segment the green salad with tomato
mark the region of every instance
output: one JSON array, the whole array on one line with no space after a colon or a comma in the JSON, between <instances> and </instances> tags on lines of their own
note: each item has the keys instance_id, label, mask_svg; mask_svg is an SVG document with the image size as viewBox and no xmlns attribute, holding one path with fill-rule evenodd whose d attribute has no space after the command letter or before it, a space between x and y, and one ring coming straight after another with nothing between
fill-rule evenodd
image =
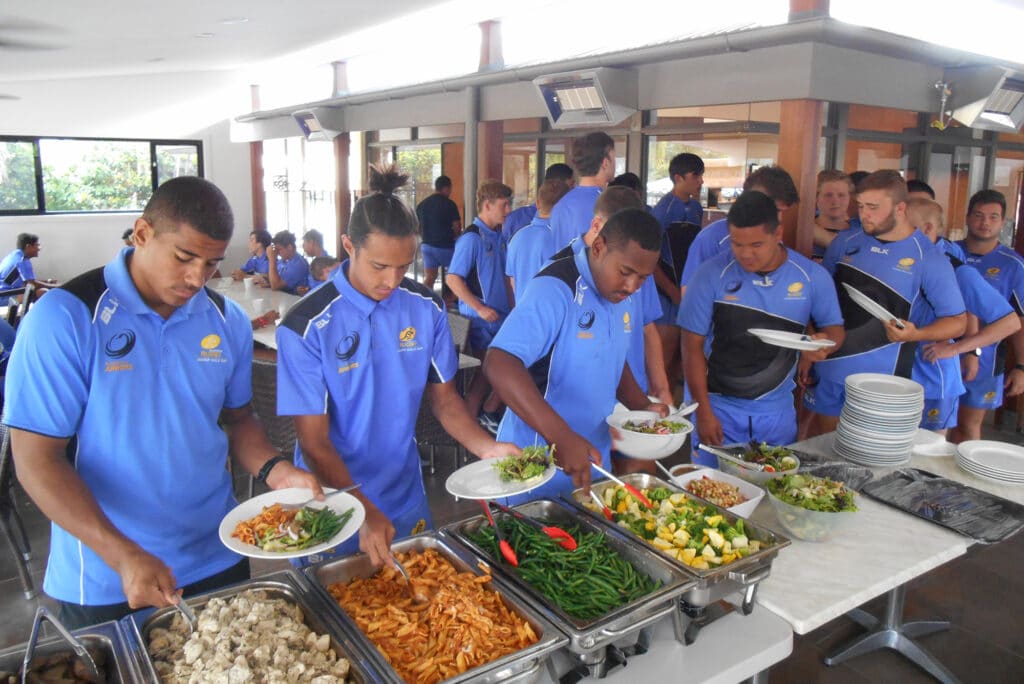
<instances>
[{"instance_id":1,"label":"green salad with tomato","mask_svg":"<svg viewBox=\"0 0 1024 684\"><path fill-rule=\"evenodd\" d=\"M846 488L844 483L802 474L791 474L769 480L766 485L769 492L780 500L790 505L818 512L851 512L857 510L854 500L854 493Z\"/></svg>"},{"instance_id":2,"label":"green salad with tomato","mask_svg":"<svg viewBox=\"0 0 1024 684\"><path fill-rule=\"evenodd\" d=\"M520 455L513 455L497 460L493 465L502 481L526 482L541 477L552 463L554 447L533 445L524 447Z\"/></svg>"},{"instance_id":3,"label":"green salad with tomato","mask_svg":"<svg viewBox=\"0 0 1024 684\"><path fill-rule=\"evenodd\" d=\"M751 441L748 450L743 453L740 458L745 462L757 464L763 466L764 472L782 472L798 468L798 462L789 449L781 446L770 446L764 442L758 443Z\"/></svg>"}]
</instances>

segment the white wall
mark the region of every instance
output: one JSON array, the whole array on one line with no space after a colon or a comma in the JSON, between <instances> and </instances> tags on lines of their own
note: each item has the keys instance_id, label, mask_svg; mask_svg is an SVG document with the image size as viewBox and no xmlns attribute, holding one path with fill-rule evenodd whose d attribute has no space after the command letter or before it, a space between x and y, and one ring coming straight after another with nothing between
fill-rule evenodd
<instances>
[{"instance_id":1,"label":"white wall","mask_svg":"<svg viewBox=\"0 0 1024 684\"><path fill-rule=\"evenodd\" d=\"M26 83L0 83L0 92L18 92L21 100L0 102L0 135L25 135L183 139L202 140L206 176L225 192L235 213L235 233L225 258L229 269L244 259L248 234L252 224L252 203L248 144L229 142L229 118L249 109L245 86L230 72L197 72L133 77L76 79ZM0 217L0 256L13 249L18 232L38 233L43 249L34 264L38 277L64 280L109 261L121 246L120 234L134 223L134 214L80 214L64 215Z\"/></svg>"}]
</instances>

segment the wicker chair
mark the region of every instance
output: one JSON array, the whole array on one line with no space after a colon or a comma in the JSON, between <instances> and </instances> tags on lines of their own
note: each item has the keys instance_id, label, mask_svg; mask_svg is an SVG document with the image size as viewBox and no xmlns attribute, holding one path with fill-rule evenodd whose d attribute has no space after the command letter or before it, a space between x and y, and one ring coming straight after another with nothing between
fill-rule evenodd
<instances>
[{"instance_id":1,"label":"wicker chair","mask_svg":"<svg viewBox=\"0 0 1024 684\"><path fill-rule=\"evenodd\" d=\"M466 457L464 447L460 444L447 433L433 414L425 393L418 414L416 426L416 441L419 446L426 448L428 457L423 466L428 467L431 474L436 472L435 452L438 447L453 448L455 452L455 464L457 468ZM448 319L457 353L463 353L468 337L470 322L468 318L456 313L448 312ZM459 370L460 380L464 379L465 371ZM460 381L460 390L464 384Z\"/></svg>"},{"instance_id":2,"label":"wicker chair","mask_svg":"<svg viewBox=\"0 0 1024 684\"><path fill-rule=\"evenodd\" d=\"M276 407L277 393L277 363L254 358L252 366L253 407L274 447L285 455L293 455L297 438L293 418L289 416L278 416ZM252 497L254 489L254 479L250 476L248 486L248 496Z\"/></svg>"}]
</instances>

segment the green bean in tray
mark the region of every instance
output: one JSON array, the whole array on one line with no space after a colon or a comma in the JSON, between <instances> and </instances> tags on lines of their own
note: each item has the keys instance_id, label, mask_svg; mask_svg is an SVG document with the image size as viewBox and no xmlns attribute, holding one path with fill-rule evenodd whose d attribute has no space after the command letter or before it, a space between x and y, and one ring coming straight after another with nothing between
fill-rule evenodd
<instances>
[{"instance_id":1,"label":"green bean in tray","mask_svg":"<svg viewBox=\"0 0 1024 684\"><path fill-rule=\"evenodd\" d=\"M586 532L579 525L558 524L579 542L575 551L568 551L542 532L518 520L503 516L496 520L503 536L512 545L519 559L519 567L505 566L568 615L576 619L589 621L604 616L620 606L633 602L660 587L661 583L639 572L608 545L605 535L598 532ZM494 562L502 562L494 532L490 526L483 526L476 532L466 536L481 548L491 553Z\"/></svg>"}]
</instances>

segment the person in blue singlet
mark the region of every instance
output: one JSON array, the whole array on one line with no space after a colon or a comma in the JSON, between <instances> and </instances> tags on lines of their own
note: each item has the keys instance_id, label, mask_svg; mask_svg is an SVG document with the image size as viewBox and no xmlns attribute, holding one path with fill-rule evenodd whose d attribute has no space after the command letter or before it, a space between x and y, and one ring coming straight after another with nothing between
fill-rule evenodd
<instances>
[{"instance_id":1,"label":"person in blue singlet","mask_svg":"<svg viewBox=\"0 0 1024 684\"><path fill-rule=\"evenodd\" d=\"M524 295L496 337L485 360L484 371L509 409L499 427L498 438L520 445L547 444L556 446L555 457L565 472L556 474L550 482L523 497L528 499L565 493L575 486L590 486L592 461L610 468L611 439L605 420L618 400L633 409L651 408L665 415L668 408L663 404L652 404L637 384L626 362L631 336L641 334L631 312L636 311L629 300L653 272L661 248L660 227L644 209L626 209L611 215L592 245L552 262L531 280Z\"/></svg>"},{"instance_id":2,"label":"person in blue singlet","mask_svg":"<svg viewBox=\"0 0 1024 684\"><path fill-rule=\"evenodd\" d=\"M699 403L695 422L701 442L711 445L757 441L779 446L796 441L797 427L793 396L795 373L800 352L771 344L748 331L756 328L832 340L838 348L845 336L839 305L829 274L819 265L783 245L777 208L771 198L757 191L743 192L728 212L731 251L714 257L700 267L687 291L678 319L683 332L685 376L690 396ZM807 361L823 360L831 349L802 352Z\"/></svg>"},{"instance_id":3,"label":"person in blue singlet","mask_svg":"<svg viewBox=\"0 0 1024 684\"><path fill-rule=\"evenodd\" d=\"M572 166L579 177L578 182L553 208L550 220L554 246L557 251L586 232L593 215L593 206L599 195L614 177L616 156L614 140L604 132L593 132L572 141Z\"/></svg>"},{"instance_id":4,"label":"person in blue singlet","mask_svg":"<svg viewBox=\"0 0 1024 684\"><path fill-rule=\"evenodd\" d=\"M911 377L917 343L947 340L961 336L966 328L965 307L950 263L925 235L908 222L906 214L906 184L897 170L882 170L870 174L856 187L862 230L852 229L838 235L827 250L822 265L833 275L845 323L846 337L844 344L826 359L815 363L812 369L801 368L801 378L807 386L804 396L804 406L815 414L810 432L817 434L834 430L845 399L845 378L852 373L869 372ZM851 286L887 310L894 317L885 323L875 318L853 301L843 284Z\"/></svg>"},{"instance_id":5,"label":"person in blue singlet","mask_svg":"<svg viewBox=\"0 0 1024 684\"><path fill-rule=\"evenodd\" d=\"M999 243L999 236L1005 220L1006 201L1002 193L994 190L980 190L970 198L967 213L967 237L958 243L966 253L966 263L977 270L988 283L1011 305L1018 316L1024 315L1024 259L1012 249ZM1017 365L1005 372L1005 345L989 345L981 349L978 375L966 385L967 391L961 399L958 426L952 438L957 441L980 439L981 427L986 411L1002 406L1003 396L1015 396L1024 391L1024 332L1018 331L1007 340L1015 355Z\"/></svg>"},{"instance_id":6,"label":"person in blue singlet","mask_svg":"<svg viewBox=\"0 0 1024 684\"><path fill-rule=\"evenodd\" d=\"M352 492L366 507L366 519L358 535L328 555L350 554L358 548L367 553L374 565L391 564L389 551L392 539L405 537L432 526L414 430L425 392L432 411L447 432L482 459L519 452L512 444L496 444L468 412L452 381L457 369L457 356L442 301L422 285L404 277L417 251L417 220L394 192L407 181L393 169L373 169L369 180L372 193L356 202L343 245L350 258L336 269L332 279L291 307L278 329L278 413L294 416L298 438L297 462L306 464L328 485L338 488L357 482L362 486Z\"/></svg>"}]
</instances>

